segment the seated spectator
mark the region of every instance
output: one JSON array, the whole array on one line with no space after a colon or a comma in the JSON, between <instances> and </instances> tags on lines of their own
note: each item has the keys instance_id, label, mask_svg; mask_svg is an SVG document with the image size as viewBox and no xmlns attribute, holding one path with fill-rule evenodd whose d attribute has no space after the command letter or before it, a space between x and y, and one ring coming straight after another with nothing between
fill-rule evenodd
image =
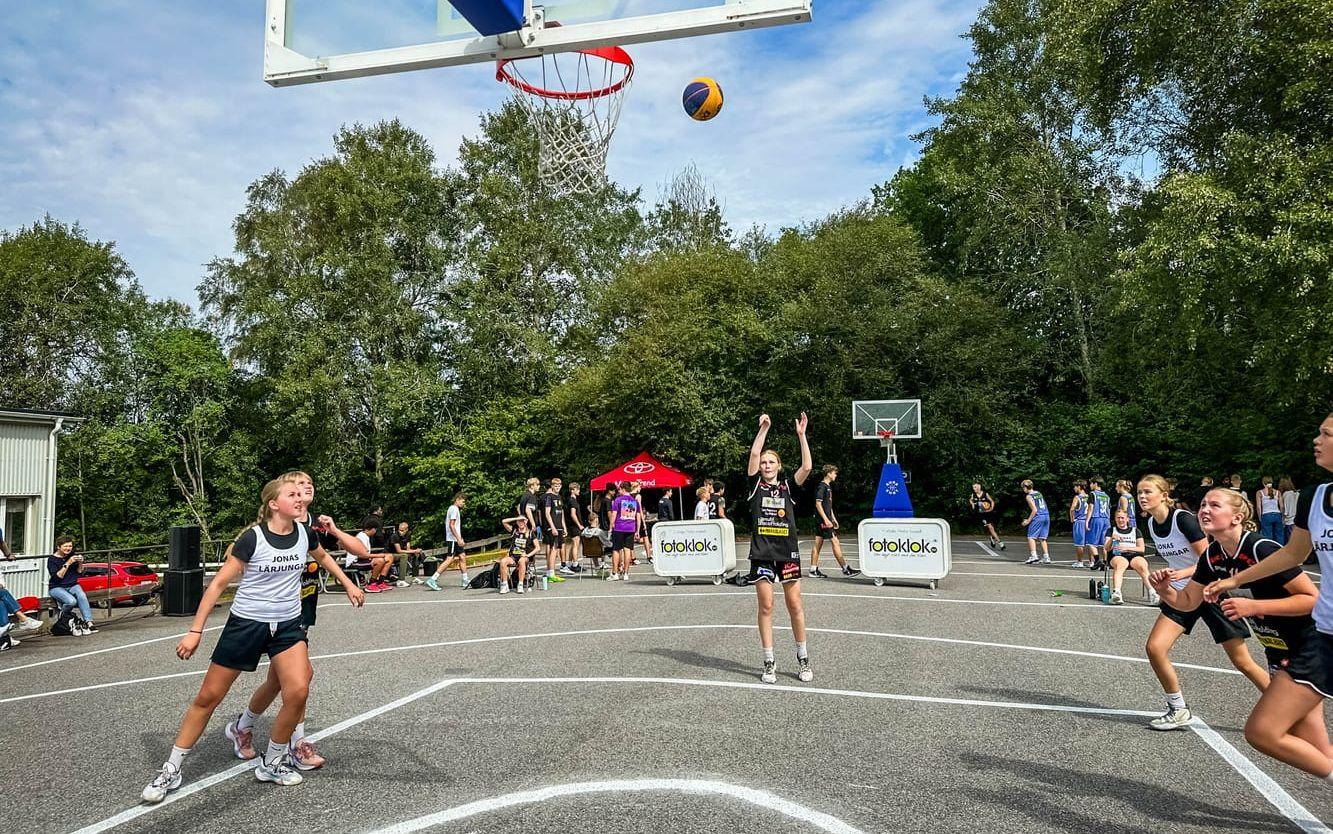
<instances>
[{"instance_id":1,"label":"seated spectator","mask_svg":"<svg viewBox=\"0 0 1333 834\"><path fill-rule=\"evenodd\" d=\"M84 556L74 552L74 538L63 536L56 540L55 553L48 558L49 581L48 586L50 596L61 604L56 620L77 605L80 614L71 621L71 631L76 637L98 632L91 622L91 610L87 596L78 583L78 577L83 572Z\"/></svg>"},{"instance_id":2,"label":"seated spectator","mask_svg":"<svg viewBox=\"0 0 1333 834\"><path fill-rule=\"evenodd\" d=\"M12 594L5 586L3 579L3 573L0 573L0 611L3 615L3 619L0 619L0 638L10 631L13 625L10 621L10 617L17 617L19 631L30 631L37 630L41 624L37 619L24 614ZM17 645L18 641L10 636L11 645Z\"/></svg>"},{"instance_id":3,"label":"seated spectator","mask_svg":"<svg viewBox=\"0 0 1333 834\"><path fill-rule=\"evenodd\" d=\"M413 546L410 526L407 521L400 521L389 537L389 549L393 558L397 563L399 579L397 583L397 587L405 587L411 584L422 584L422 580L417 575L423 550ZM407 582L407 577L411 577L411 583Z\"/></svg>"},{"instance_id":4,"label":"seated spectator","mask_svg":"<svg viewBox=\"0 0 1333 834\"><path fill-rule=\"evenodd\" d=\"M600 515L596 512L591 512L588 518L588 524L581 532L583 554L589 558L593 564L594 571L600 574L603 569L602 562L605 552L612 547L612 539L610 533L604 530L600 524Z\"/></svg>"},{"instance_id":5,"label":"seated spectator","mask_svg":"<svg viewBox=\"0 0 1333 834\"><path fill-rule=\"evenodd\" d=\"M538 542L529 530L526 516L521 515L501 520L505 530L513 535L507 553L499 560L499 594L507 594L509 590L509 575L511 570L516 567L518 572L516 589L519 594L523 594L530 560L534 558L538 550Z\"/></svg>"},{"instance_id":6,"label":"seated spectator","mask_svg":"<svg viewBox=\"0 0 1333 834\"><path fill-rule=\"evenodd\" d=\"M368 572L368 580L364 590L369 593L379 593L393 587L386 579L393 560L383 552L383 548L377 546L373 543L378 536L380 522L376 516L372 515L363 519L361 531L355 536L367 550L369 555L360 559L349 553L344 560L344 566L359 572Z\"/></svg>"}]
</instances>

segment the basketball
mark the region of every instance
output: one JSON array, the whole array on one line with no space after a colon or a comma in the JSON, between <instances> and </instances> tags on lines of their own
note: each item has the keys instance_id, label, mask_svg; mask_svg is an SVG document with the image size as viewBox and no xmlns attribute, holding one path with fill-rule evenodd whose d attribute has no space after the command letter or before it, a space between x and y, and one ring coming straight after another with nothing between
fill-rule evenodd
<instances>
[{"instance_id":1,"label":"basketball","mask_svg":"<svg viewBox=\"0 0 1333 834\"><path fill-rule=\"evenodd\" d=\"M686 113L692 118L698 121L707 121L715 117L723 107L723 93L719 84L712 78L703 77L692 80L686 87L683 94L683 106Z\"/></svg>"}]
</instances>

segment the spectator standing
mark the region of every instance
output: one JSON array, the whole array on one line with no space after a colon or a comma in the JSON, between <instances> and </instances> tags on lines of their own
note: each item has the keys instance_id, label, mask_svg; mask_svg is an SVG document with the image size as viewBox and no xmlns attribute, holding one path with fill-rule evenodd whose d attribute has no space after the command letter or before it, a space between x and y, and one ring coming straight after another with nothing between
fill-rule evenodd
<instances>
[{"instance_id":1,"label":"spectator standing","mask_svg":"<svg viewBox=\"0 0 1333 834\"><path fill-rule=\"evenodd\" d=\"M576 576L575 572L570 569L564 558L564 546L567 518L562 490L563 482L560 477L552 477L548 483L548 489L540 498L541 526L544 531L547 548L547 579L553 582L562 582L566 576Z\"/></svg>"},{"instance_id":2,"label":"spectator standing","mask_svg":"<svg viewBox=\"0 0 1333 834\"><path fill-rule=\"evenodd\" d=\"M1233 474L1229 476L1229 488L1234 491L1243 493L1243 480L1241 474Z\"/></svg>"},{"instance_id":3,"label":"spectator standing","mask_svg":"<svg viewBox=\"0 0 1333 834\"><path fill-rule=\"evenodd\" d=\"M462 533L461 509L465 506L466 498L465 493L457 492L446 514L446 554L435 572L425 583L426 587L433 591L441 590L438 582L440 578L451 565L457 563L461 576L462 588L468 588L470 581L467 570L466 543Z\"/></svg>"},{"instance_id":4,"label":"spectator standing","mask_svg":"<svg viewBox=\"0 0 1333 834\"><path fill-rule=\"evenodd\" d=\"M523 516L527 522L527 534L533 541L540 542L542 537L542 532L540 526L540 500L538 496L541 485L540 479L533 477L526 480L525 491L516 504L516 515Z\"/></svg>"},{"instance_id":5,"label":"spectator standing","mask_svg":"<svg viewBox=\"0 0 1333 834\"><path fill-rule=\"evenodd\" d=\"M48 558L49 595L61 604L58 617L77 605L79 614L70 625L73 635L80 636L98 632L91 623L91 612L88 598L78 583L78 576L83 572L84 556L74 552L74 538L62 535L57 540L54 554Z\"/></svg>"},{"instance_id":6,"label":"spectator standing","mask_svg":"<svg viewBox=\"0 0 1333 834\"><path fill-rule=\"evenodd\" d=\"M580 505L580 485L576 482L571 482L568 486L568 491L566 503L566 527L565 556L574 571L581 572L582 542L581 534L585 526L583 512Z\"/></svg>"},{"instance_id":7,"label":"spectator standing","mask_svg":"<svg viewBox=\"0 0 1333 834\"><path fill-rule=\"evenodd\" d=\"M696 489L696 496L697 500L693 516L693 520L707 520L710 518L709 501L709 488L706 484Z\"/></svg>"},{"instance_id":8,"label":"spectator standing","mask_svg":"<svg viewBox=\"0 0 1333 834\"><path fill-rule=\"evenodd\" d=\"M1282 505L1284 532L1283 544L1290 540L1292 529L1294 527L1300 495L1300 492L1296 489L1290 476L1284 475L1279 482L1279 490L1282 496Z\"/></svg>"},{"instance_id":9,"label":"spectator standing","mask_svg":"<svg viewBox=\"0 0 1333 834\"><path fill-rule=\"evenodd\" d=\"M664 492L658 504L657 517L657 522L667 521L671 521L675 519L675 513L673 500L674 490L668 487Z\"/></svg>"},{"instance_id":10,"label":"spectator standing","mask_svg":"<svg viewBox=\"0 0 1333 834\"><path fill-rule=\"evenodd\" d=\"M843 556L838 533L840 526L833 509L833 493L838 471L836 465L828 464L823 467L821 482L817 485L815 495L815 506L818 525L810 563L809 576L819 578L828 578L818 567L818 561L823 542L827 540L844 576L853 577L860 575L860 571L850 567Z\"/></svg>"},{"instance_id":11,"label":"spectator standing","mask_svg":"<svg viewBox=\"0 0 1333 834\"><path fill-rule=\"evenodd\" d=\"M1255 494L1253 507L1259 513L1259 532L1262 537L1267 538L1281 545L1285 544L1286 540L1280 491L1274 487L1272 476L1262 476L1261 481L1262 486Z\"/></svg>"},{"instance_id":12,"label":"spectator standing","mask_svg":"<svg viewBox=\"0 0 1333 834\"><path fill-rule=\"evenodd\" d=\"M631 496L631 483L622 481L618 486L618 494L611 506L610 521L613 543L613 578L617 578L621 581L628 581L634 550L634 541L642 520L642 512L638 501Z\"/></svg>"},{"instance_id":13,"label":"spectator standing","mask_svg":"<svg viewBox=\"0 0 1333 834\"><path fill-rule=\"evenodd\" d=\"M725 484L719 480L715 480L712 486L711 510L713 518L723 519L727 518L726 511Z\"/></svg>"}]
</instances>

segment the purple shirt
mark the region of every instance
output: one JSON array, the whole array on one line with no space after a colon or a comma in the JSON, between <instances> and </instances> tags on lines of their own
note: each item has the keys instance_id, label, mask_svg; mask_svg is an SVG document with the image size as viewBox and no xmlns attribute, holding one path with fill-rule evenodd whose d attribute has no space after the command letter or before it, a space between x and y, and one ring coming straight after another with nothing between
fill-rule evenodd
<instances>
[{"instance_id":1,"label":"purple shirt","mask_svg":"<svg viewBox=\"0 0 1333 834\"><path fill-rule=\"evenodd\" d=\"M637 532L638 527L637 517L639 510L639 505L633 497L626 495L616 497L612 505L612 510L616 515L616 520L613 528L614 532L629 533Z\"/></svg>"}]
</instances>

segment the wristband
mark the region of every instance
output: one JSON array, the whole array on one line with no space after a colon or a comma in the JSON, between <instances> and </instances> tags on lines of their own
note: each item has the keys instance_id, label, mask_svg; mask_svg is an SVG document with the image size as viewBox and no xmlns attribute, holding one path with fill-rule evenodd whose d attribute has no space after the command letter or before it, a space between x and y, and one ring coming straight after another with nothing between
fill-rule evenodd
<instances>
[{"instance_id":1,"label":"wristband","mask_svg":"<svg viewBox=\"0 0 1333 834\"><path fill-rule=\"evenodd\" d=\"M202 635L204 631L200 630L191 630L187 633L193 633Z\"/></svg>"}]
</instances>

